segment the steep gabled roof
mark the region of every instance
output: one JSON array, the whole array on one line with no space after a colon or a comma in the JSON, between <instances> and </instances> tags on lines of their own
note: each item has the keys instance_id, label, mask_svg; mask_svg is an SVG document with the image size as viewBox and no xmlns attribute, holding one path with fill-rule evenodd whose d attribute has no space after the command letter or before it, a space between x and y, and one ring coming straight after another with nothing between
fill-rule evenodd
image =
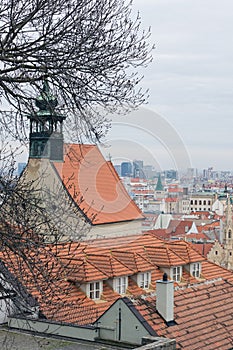
<instances>
[{"instance_id":1,"label":"steep gabled roof","mask_svg":"<svg viewBox=\"0 0 233 350\"><path fill-rule=\"evenodd\" d=\"M170 220L169 225L167 229L167 233L168 232L173 235L182 235L186 233L192 228L194 221L190 220Z\"/></svg>"},{"instance_id":2,"label":"steep gabled roof","mask_svg":"<svg viewBox=\"0 0 233 350\"><path fill-rule=\"evenodd\" d=\"M198 250L203 256L207 257L208 254L214 245L214 243L196 243L192 242L192 244L196 250Z\"/></svg>"},{"instance_id":3,"label":"steep gabled roof","mask_svg":"<svg viewBox=\"0 0 233 350\"><path fill-rule=\"evenodd\" d=\"M168 246L152 247L147 247L146 245L145 249L148 256L151 262L156 265L162 267L180 266L186 264L185 260L183 259L178 255L173 252Z\"/></svg>"},{"instance_id":4,"label":"steep gabled roof","mask_svg":"<svg viewBox=\"0 0 233 350\"><path fill-rule=\"evenodd\" d=\"M140 210L128 194L120 180L111 162L107 162L96 145L71 144L66 146L65 151L64 163L52 162L57 172L70 196L93 225L128 221L140 219L144 218Z\"/></svg>"},{"instance_id":5,"label":"steep gabled roof","mask_svg":"<svg viewBox=\"0 0 233 350\"><path fill-rule=\"evenodd\" d=\"M205 258L201 256L199 252L197 252L193 247L192 249L192 245L184 241L175 241L173 242L169 242L167 243L170 249L176 253L179 256L186 262L186 264L205 260Z\"/></svg>"}]
</instances>

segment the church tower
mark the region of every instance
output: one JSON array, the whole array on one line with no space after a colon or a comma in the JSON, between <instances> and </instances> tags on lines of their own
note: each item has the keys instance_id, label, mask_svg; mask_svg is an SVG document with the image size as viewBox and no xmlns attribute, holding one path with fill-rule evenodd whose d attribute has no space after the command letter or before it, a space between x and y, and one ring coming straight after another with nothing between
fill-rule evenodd
<instances>
[{"instance_id":1,"label":"church tower","mask_svg":"<svg viewBox=\"0 0 233 350\"><path fill-rule=\"evenodd\" d=\"M157 199L161 199L164 198L164 189L163 187L160 172L159 174L156 186L154 191L155 193L155 195Z\"/></svg>"},{"instance_id":2,"label":"church tower","mask_svg":"<svg viewBox=\"0 0 233 350\"><path fill-rule=\"evenodd\" d=\"M44 83L43 89L41 95L36 98L36 106L39 110L35 113L29 116L30 122L30 143L29 158L35 158L39 159L44 158L54 161L63 161L63 122L66 118L56 112L56 108L58 104L57 99L51 93L49 87L47 79Z\"/></svg>"},{"instance_id":3,"label":"church tower","mask_svg":"<svg viewBox=\"0 0 233 350\"><path fill-rule=\"evenodd\" d=\"M233 240L233 227L232 214L231 203L229 194L228 193L227 198L226 216L224 227L223 236L223 241L224 245L228 246L228 245L232 246Z\"/></svg>"},{"instance_id":4,"label":"church tower","mask_svg":"<svg viewBox=\"0 0 233 350\"><path fill-rule=\"evenodd\" d=\"M223 225L222 234L223 239L222 244L218 241L216 240L214 244L209 252L207 256L208 260L209 260L222 266L230 270L233 270L233 227L232 212L230 196L228 192L224 192L227 193L227 205L225 213L225 221Z\"/></svg>"},{"instance_id":5,"label":"church tower","mask_svg":"<svg viewBox=\"0 0 233 350\"><path fill-rule=\"evenodd\" d=\"M223 243L225 252L225 256L226 266L228 269L233 269L233 228L232 211L230 197L228 193L227 195L227 201L226 216L226 220L224 225L223 234Z\"/></svg>"}]
</instances>

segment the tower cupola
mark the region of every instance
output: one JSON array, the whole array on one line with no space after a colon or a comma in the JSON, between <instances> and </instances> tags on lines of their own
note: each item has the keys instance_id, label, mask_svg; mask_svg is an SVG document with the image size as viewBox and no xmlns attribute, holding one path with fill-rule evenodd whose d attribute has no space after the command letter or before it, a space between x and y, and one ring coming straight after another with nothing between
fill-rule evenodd
<instances>
[{"instance_id":1,"label":"tower cupola","mask_svg":"<svg viewBox=\"0 0 233 350\"><path fill-rule=\"evenodd\" d=\"M30 143L29 158L46 158L55 161L63 161L63 121L67 118L59 114L56 110L58 103L57 98L53 96L49 88L47 79L44 83L41 95L37 97L35 103L38 108L38 111L28 117L30 120Z\"/></svg>"}]
</instances>

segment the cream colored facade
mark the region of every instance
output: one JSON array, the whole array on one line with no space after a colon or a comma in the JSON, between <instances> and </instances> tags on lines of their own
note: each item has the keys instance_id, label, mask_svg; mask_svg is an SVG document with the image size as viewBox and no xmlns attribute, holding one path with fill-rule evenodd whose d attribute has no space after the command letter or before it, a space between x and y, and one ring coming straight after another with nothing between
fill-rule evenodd
<instances>
[{"instance_id":1,"label":"cream colored facade","mask_svg":"<svg viewBox=\"0 0 233 350\"><path fill-rule=\"evenodd\" d=\"M53 237L57 236L61 240L82 240L120 236L123 236L135 234L140 234L142 230L142 220L136 220L121 222L93 225L85 216L83 212L79 209L77 204L73 200L65 189L61 180L54 169L53 164L47 159L30 159L24 172L19 181L27 184L33 188L36 194L40 199L43 204L46 216L51 222L50 227L54 227L54 232L49 232L47 236L45 231L43 234L47 241L53 241ZM66 187L70 185L67 183Z\"/></svg>"},{"instance_id":2,"label":"cream colored facade","mask_svg":"<svg viewBox=\"0 0 233 350\"><path fill-rule=\"evenodd\" d=\"M217 240L214 245L208 254L207 257L209 260L230 270L233 270L233 229L232 210L230 202L230 197L228 197L226 211L226 218L225 222L223 226L223 241L221 245Z\"/></svg>"},{"instance_id":3,"label":"cream colored facade","mask_svg":"<svg viewBox=\"0 0 233 350\"><path fill-rule=\"evenodd\" d=\"M215 199L215 194L206 192L200 192L196 193L193 193L190 198L190 211L210 211L212 210L212 206Z\"/></svg>"}]
</instances>

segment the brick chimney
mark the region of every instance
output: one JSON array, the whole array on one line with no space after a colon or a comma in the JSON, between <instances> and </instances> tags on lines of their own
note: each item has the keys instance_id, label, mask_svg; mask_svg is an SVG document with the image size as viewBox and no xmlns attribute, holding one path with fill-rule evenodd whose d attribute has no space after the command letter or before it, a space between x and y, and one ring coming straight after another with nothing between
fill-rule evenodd
<instances>
[{"instance_id":1,"label":"brick chimney","mask_svg":"<svg viewBox=\"0 0 233 350\"><path fill-rule=\"evenodd\" d=\"M156 308L161 317L165 320L168 326L170 325L174 325L174 285L173 281L168 280L168 277L166 273L164 273L163 278L164 279L156 281Z\"/></svg>"}]
</instances>

